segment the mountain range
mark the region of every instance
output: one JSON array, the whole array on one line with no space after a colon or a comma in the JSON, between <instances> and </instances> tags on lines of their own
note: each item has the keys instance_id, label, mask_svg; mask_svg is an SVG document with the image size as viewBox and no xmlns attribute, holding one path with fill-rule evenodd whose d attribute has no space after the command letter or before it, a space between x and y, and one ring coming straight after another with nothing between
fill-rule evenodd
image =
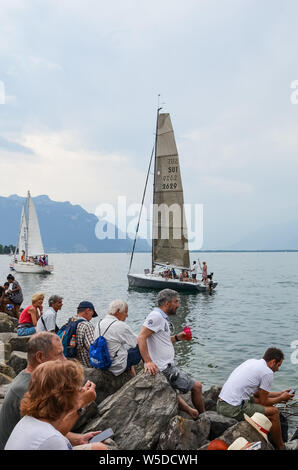
<instances>
[{"instance_id":1,"label":"mountain range","mask_svg":"<svg viewBox=\"0 0 298 470\"><path fill-rule=\"evenodd\" d=\"M47 253L55 252L74 253L91 252L89 253L106 252L130 252L133 244L133 240L119 230L118 227L112 226L116 236L115 239L98 239L96 236L96 226L99 221L97 217L93 214L89 213L79 205L73 205L69 201L61 202L52 201L47 195L41 195L33 198L38 218L45 251ZM22 207L26 199L17 195L12 195L8 197L0 197L0 243L4 245L16 244L19 232ZM136 251L144 252L152 250L147 241L143 239L138 239L136 245Z\"/></svg>"}]
</instances>

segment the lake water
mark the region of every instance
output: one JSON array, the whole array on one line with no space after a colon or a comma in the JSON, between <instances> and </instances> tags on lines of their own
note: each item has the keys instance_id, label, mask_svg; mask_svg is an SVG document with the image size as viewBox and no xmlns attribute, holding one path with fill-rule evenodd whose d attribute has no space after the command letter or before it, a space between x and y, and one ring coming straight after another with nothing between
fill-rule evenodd
<instances>
[{"instance_id":1,"label":"lake water","mask_svg":"<svg viewBox=\"0 0 298 470\"><path fill-rule=\"evenodd\" d=\"M242 362L249 358L260 358L268 347L274 346L283 350L285 359L279 372L275 373L273 391L279 391L288 388L297 388L298 364L293 363L295 358L295 349L291 348L292 342L297 340L298 349L298 331L296 325L298 298L298 252L271 253L209 253L199 254L201 261L206 260L209 271L214 271L214 279L220 283L212 294L180 294L180 306L172 320L178 333L188 324L193 332L193 341L176 344L175 348L178 364L202 382L205 390L212 385L222 385L232 370ZM127 274L130 257L126 253L116 254L50 254L50 261L54 263L54 273L50 275L14 274L22 287L24 295L23 307L29 305L32 294L36 292L43 292L47 298L53 294L63 295L64 301L63 309L58 313L58 326L62 325L75 312L80 300L88 300L93 302L100 318L106 314L110 302L118 297L126 300L129 306L128 321L133 331L138 334L146 316L155 305L157 292L153 291L128 289ZM135 253L132 272L141 272L151 265L151 254ZM10 257L3 255L0 259L0 283L4 283L9 272ZM290 430L296 429L298 422L297 417L292 416L290 420ZM191 253L191 260L197 259L199 253ZM298 413L298 407L291 407L294 412Z\"/></svg>"}]
</instances>

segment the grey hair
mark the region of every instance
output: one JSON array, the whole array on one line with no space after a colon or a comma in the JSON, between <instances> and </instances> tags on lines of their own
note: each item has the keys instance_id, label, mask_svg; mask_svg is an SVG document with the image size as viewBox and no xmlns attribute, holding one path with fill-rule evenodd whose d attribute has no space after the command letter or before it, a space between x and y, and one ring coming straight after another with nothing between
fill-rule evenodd
<instances>
[{"instance_id":1,"label":"grey hair","mask_svg":"<svg viewBox=\"0 0 298 470\"><path fill-rule=\"evenodd\" d=\"M63 297L57 295L53 295L49 298L48 303L48 305L51 306L55 303L61 300L63 300Z\"/></svg>"},{"instance_id":2,"label":"grey hair","mask_svg":"<svg viewBox=\"0 0 298 470\"><path fill-rule=\"evenodd\" d=\"M28 343L28 362L31 363L35 360L35 354L40 351L47 357L53 347L53 339L60 339L55 333L42 331L44 332L35 333L29 340Z\"/></svg>"},{"instance_id":3,"label":"grey hair","mask_svg":"<svg viewBox=\"0 0 298 470\"><path fill-rule=\"evenodd\" d=\"M114 315L118 310L122 313L123 312L128 308L128 304L124 301L120 299L116 299L111 302L109 306L109 314L110 314Z\"/></svg>"},{"instance_id":4,"label":"grey hair","mask_svg":"<svg viewBox=\"0 0 298 470\"><path fill-rule=\"evenodd\" d=\"M160 291L157 296L157 303L159 307L165 304L166 301L170 302L174 300L178 295L178 292L174 290L170 289L165 289L161 291Z\"/></svg>"}]
</instances>

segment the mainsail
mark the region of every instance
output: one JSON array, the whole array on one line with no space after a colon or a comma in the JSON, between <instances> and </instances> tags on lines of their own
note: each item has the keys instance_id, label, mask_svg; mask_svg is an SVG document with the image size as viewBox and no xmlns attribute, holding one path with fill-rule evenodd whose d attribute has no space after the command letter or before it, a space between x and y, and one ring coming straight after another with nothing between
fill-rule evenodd
<instances>
[{"instance_id":1,"label":"mainsail","mask_svg":"<svg viewBox=\"0 0 298 470\"><path fill-rule=\"evenodd\" d=\"M20 256L23 250L26 251L26 246L27 230L27 226L25 212L24 206L23 205L22 210L21 219L19 235L18 242L16 248L15 255L17 252L17 250Z\"/></svg>"},{"instance_id":2,"label":"mainsail","mask_svg":"<svg viewBox=\"0 0 298 470\"><path fill-rule=\"evenodd\" d=\"M28 213L27 232L28 236L27 241L27 248L26 252L27 256L36 256L44 254L44 249L42 241L41 236L38 220L34 204L29 191L28 192Z\"/></svg>"},{"instance_id":3,"label":"mainsail","mask_svg":"<svg viewBox=\"0 0 298 470\"><path fill-rule=\"evenodd\" d=\"M164 265L167 263L174 266L188 268L190 267L187 230L184 207L184 200L178 153L171 121L169 113L158 114L157 121L157 128L155 152L154 184L153 203L152 265L159 264Z\"/></svg>"}]
</instances>

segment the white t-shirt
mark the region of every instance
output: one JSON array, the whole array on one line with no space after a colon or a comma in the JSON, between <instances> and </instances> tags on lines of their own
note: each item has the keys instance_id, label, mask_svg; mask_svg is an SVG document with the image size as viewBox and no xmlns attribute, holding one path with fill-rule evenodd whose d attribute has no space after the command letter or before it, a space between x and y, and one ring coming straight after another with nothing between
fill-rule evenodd
<instances>
[{"instance_id":1,"label":"white t-shirt","mask_svg":"<svg viewBox=\"0 0 298 470\"><path fill-rule=\"evenodd\" d=\"M124 372L127 366L127 350L130 348L135 348L137 344L137 337L131 330L128 324L123 321L118 320L115 316L108 314L105 318L98 323L95 328L95 339L100 335L104 334L112 364L108 371L112 372L116 376L117 376Z\"/></svg>"},{"instance_id":2,"label":"white t-shirt","mask_svg":"<svg viewBox=\"0 0 298 470\"><path fill-rule=\"evenodd\" d=\"M147 340L147 345L149 354L152 360L158 367L160 371L164 370L170 364L174 364L174 358L175 354L173 344L171 340L170 326L168 317L160 308L155 308L147 317L143 325L154 332Z\"/></svg>"},{"instance_id":3,"label":"white t-shirt","mask_svg":"<svg viewBox=\"0 0 298 470\"><path fill-rule=\"evenodd\" d=\"M36 330L37 332L44 331L55 331L57 312L51 307L49 307L43 314L39 319L37 323ZM47 328L45 328L43 323L44 322L46 327ZM42 323L42 318L43 320L44 321Z\"/></svg>"},{"instance_id":4,"label":"white t-shirt","mask_svg":"<svg viewBox=\"0 0 298 470\"><path fill-rule=\"evenodd\" d=\"M72 447L68 439L50 424L39 420L30 416L24 416L17 424L14 428L5 446L5 450L72 450Z\"/></svg>"},{"instance_id":5,"label":"white t-shirt","mask_svg":"<svg viewBox=\"0 0 298 470\"><path fill-rule=\"evenodd\" d=\"M239 406L243 400L247 400L260 389L270 392L273 380L273 372L267 365L264 359L256 360L258 359L249 359L237 367L230 375L223 387L219 396L224 401L234 406Z\"/></svg>"}]
</instances>

